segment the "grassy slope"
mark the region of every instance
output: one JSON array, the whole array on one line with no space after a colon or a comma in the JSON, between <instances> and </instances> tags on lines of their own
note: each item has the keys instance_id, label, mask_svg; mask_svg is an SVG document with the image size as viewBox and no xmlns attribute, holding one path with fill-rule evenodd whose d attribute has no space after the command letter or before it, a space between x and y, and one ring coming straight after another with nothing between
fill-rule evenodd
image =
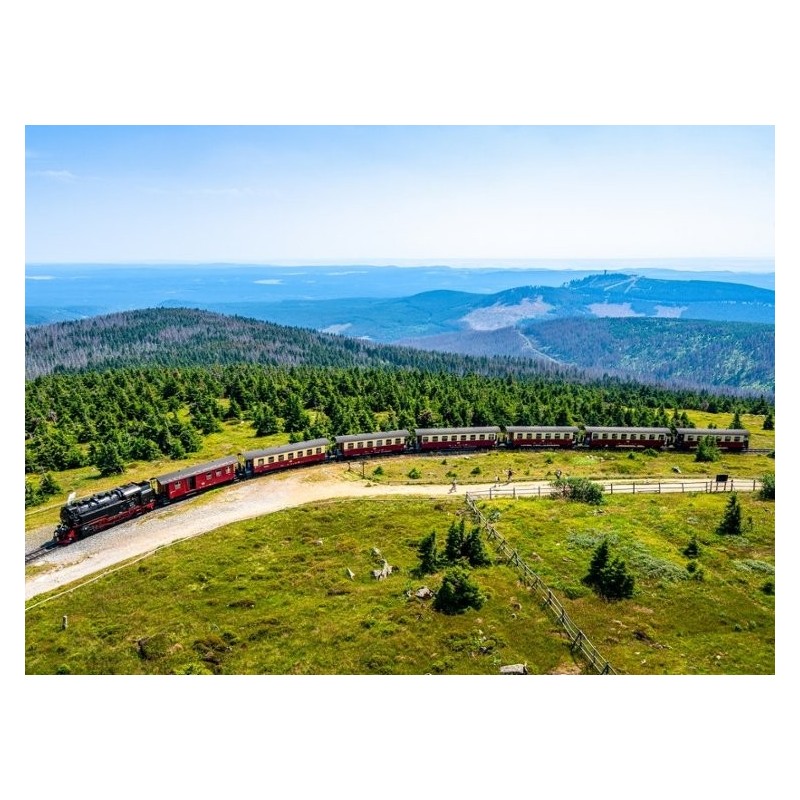
<instances>
[{"instance_id":1,"label":"grassy slope","mask_svg":"<svg viewBox=\"0 0 800 800\"><path fill-rule=\"evenodd\" d=\"M395 499L316 504L220 529L197 540L184 542L29 611L26 615L26 673L52 673L58 670L81 674L203 672L250 674L497 673L500 664L527 661L535 672L581 671L543 610L521 597L514 573L503 565L478 571L477 582L492 595L482 611L451 617L433 612L428 603L406 597L406 590L439 583L436 578L414 579L409 572L417 564L416 543L433 528L443 541L447 527L464 505L455 500ZM369 571L380 565L370 554L376 546L399 571L384 581L374 580ZM513 619L511 604L521 598L525 609ZM70 619L67 631L59 629L64 614ZM349 567L357 576L351 581L345 572Z\"/></svg>"},{"instance_id":2,"label":"grassy slope","mask_svg":"<svg viewBox=\"0 0 800 800\"><path fill-rule=\"evenodd\" d=\"M441 577L412 578L418 540L434 528L442 544L448 525L464 507L458 500L390 499L315 504L230 526L171 547L130 566L35 607L26 613L26 673L209 673L242 674L496 673L502 663L527 662L533 673L581 671L551 618L519 584L510 568L501 565L474 571L475 579L491 598L480 611L452 617L435 613L428 603L408 598L405 592L425 584L436 589ZM728 496L724 495L615 497L600 508L549 500L496 501L484 506L499 511L498 528L558 594L573 619L618 671L641 674L774 673L774 598L759 590L766 580L774 580L774 504L742 496L746 535L724 539L713 532ZM581 585L593 548L603 535L609 535L613 554L622 555L637 578L634 599L608 605ZM703 549L697 561L705 573L703 581L689 580L681 550L695 532ZM401 570L384 581L373 580L373 546ZM60 630L62 615L69 615L69 629Z\"/></svg>"}]
</instances>

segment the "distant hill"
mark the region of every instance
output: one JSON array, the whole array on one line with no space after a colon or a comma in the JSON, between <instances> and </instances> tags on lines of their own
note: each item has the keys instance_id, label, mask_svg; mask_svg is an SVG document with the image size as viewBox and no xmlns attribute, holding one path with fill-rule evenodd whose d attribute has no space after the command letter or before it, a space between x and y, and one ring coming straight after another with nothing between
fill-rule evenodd
<instances>
[{"instance_id":1,"label":"distant hill","mask_svg":"<svg viewBox=\"0 0 800 800\"><path fill-rule=\"evenodd\" d=\"M708 281L681 281L659 280L611 272L575 280L561 286L521 286L490 294L443 290L396 298L355 297L324 300L290 300L268 303L255 302L211 303L204 306L220 313L238 315L284 324L338 332L389 343L461 331L491 331L535 320L575 317L588 318L655 318L694 319L775 324L775 294L772 290L740 284Z\"/></svg>"},{"instance_id":2,"label":"distant hill","mask_svg":"<svg viewBox=\"0 0 800 800\"><path fill-rule=\"evenodd\" d=\"M553 359L467 358L461 355L435 353L375 343L293 327L185 308L163 308L124 312L82 320L26 328L26 378L30 379L56 371L112 368L151 365L178 366L204 366L245 362L269 365L301 365L344 367L361 366L378 367L385 366L408 367L461 374L468 372L496 375L555 372ZM578 370L565 368L564 372L578 375Z\"/></svg>"},{"instance_id":3,"label":"distant hill","mask_svg":"<svg viewBox=\"0 0 800 800\"><path fill-rule=\"evenodd\" d=\"M495 330L458 332L402 341L404 345L442 352L455 352L477 357L489 353L513 357L550 358L562 365L570 364L585 371L588 375L611 374L639 381L690 387L709 387L717 390L733 388L773 395L775 390L775 331L773 325L672 319L622 318L590 319L573 317L536 322L528 322Z\"/></svg>"},{"instance_id":4,"label":"distant hill","mask_svg":"<svg viewBox=\"0 0 800 800\"><path fill-rule=\"evenodd\" d=\"M26 379L59 371L155 365L174 366L203 366L244 362L271 365L404 367L461 374L506 375L546 374L589 380L608 374L625 379L683 388L705 388L737 392L774 394L774 326L660 319L604 319L564 318L483 331L463 331L410 341L402 347L193 309L165 308L140 310L26 329Z\"/></svg>"}]
</instances>

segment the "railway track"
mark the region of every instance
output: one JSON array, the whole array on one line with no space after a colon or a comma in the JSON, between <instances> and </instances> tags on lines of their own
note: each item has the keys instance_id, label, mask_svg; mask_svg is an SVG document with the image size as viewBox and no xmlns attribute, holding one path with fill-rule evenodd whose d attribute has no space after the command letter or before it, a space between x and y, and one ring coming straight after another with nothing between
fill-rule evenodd
<instances>
[{"instance_id":1,"label":"railway track","mask_svg":"<svg viewBox=\"0 0 800 800\"><path fill-rule=\"evenodd\" d=\"M43 545L25 554L25 563L27 564L37 560L42 557L54 547L53 542L48 542Z\"/></svg>"}]
</instances>

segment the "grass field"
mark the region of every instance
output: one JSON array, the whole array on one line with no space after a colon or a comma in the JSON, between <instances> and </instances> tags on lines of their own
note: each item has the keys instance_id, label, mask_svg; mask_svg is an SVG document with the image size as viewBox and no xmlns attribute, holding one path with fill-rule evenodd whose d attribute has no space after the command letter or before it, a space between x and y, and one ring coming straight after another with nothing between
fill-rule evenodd
<instances>
[{"instance_id":1,"label":"grass field","mask_svg":"<svg viewBox=\"0 0 800 800\"><path fill-rule=\"evenodd\" d=\"M574 659L556 622L518 581L511 567L500 564L473 571L474 579L489 597L482 609L448 617L406 593L425 585L436 590L442 576L413 577L419 539L434 529L442 547L448 526L466 509L457 499L388 498L315 504L230 526L174 546L53 599L36 598L26 613L26 673L119 674L221 673L226 674L496 674L502 664L526 662L532 673L581 673L586 667ZM616 496L598 508L552 500L501 501L483 504L484 513L496 512L498 529L555 592L573 620L619 672L641 674L772 674L774 670L774 597L761 589L774 575L774 504L742 495L746 533L740 537L721 537L713 533L728 495ZM595 545L607 535L614 555L622 555L637 580L634 598L616 603L602 602L580 583ZM691 579L682 551L693 532L698 535L703 581ZM380 582L370 572L380 565L371 550L376 547L398 571Z\"/></svg>"}]
</instances>

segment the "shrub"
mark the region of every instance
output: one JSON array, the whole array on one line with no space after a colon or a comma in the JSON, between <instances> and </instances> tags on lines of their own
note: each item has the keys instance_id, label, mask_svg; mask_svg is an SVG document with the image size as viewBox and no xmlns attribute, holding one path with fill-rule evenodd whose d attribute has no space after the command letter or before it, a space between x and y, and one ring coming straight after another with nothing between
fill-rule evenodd
<instances>
[{"instance_id":1,"label":"shrub","mask_svg":"<svg viewBox=\"0 0 800 800\"><path fill-rule=\"evenodd\" d=\"M472 469L470 474L478 476L477 475L481 474L482 470L481 470L480 466L476 466L476 467Z\"/></svg>"},{"instance_id":2,"label":"shrub","mask_svg":"<svg viewBox=\"0 0 800 800\"><path fill-rule=\"evenodd\" d=\"M762 592L767 595L774 595L775 586L773 581L769 580L764 583L761 587Z\"/></svg>"},{"instance_id":3,"label":"shrub","mask_svg":"<svg viewBox=\"0 0 800 800\"><path fill-rule=\"evenodd\" d=\"M434 609L446 614L454 614L463 613L468 608L480 609L485 602L486 598L477 585L471 581L468 572L463 567L453 567L446 571L442 584L436 594L433 604Z\"/></svg>"},{"instance_id":4,"label":"shrub","mask_svg":"<svg viewBox=\"0 0 800 800\"><path fill-rule=\"evenodd\" d=\"M686 547L683 549L682 554L688 558L694 559L698 556L700 552L700 548L697 540L696 535L693 535Z\"/></svg>"},{"instance_id":5,"label":"shrub","mask_svg":"<svg viewBox=\"0 0 800 800\"><path fill-rule=\"evenodd\" d=\"M656 450L652 448L647 448L643 450L643 455L650 457L658 457L660 453Z\"/></svg>"},{"instance_id":6,"label":"shrub","mask_svg":"<svg viewBox=\"0 0 800 800\"><path fill-rule=\"evenodd\" d=\"M699 442L695 458L696 462L717 462L720 458L720 452L715 440L712 436L705 436Z\"/></svg>"},{"instance_id":7,"label":"shrub","mask_svg":"<svg viewBox=\"0 0 800 800\"><path fill-rule=\"evenodd\" d=\"M410 479L418 479L421 477L421 473L419 471L416 467L413 467L407 474Z\"/></svg>"},{"instance_id":8,"label":"shrub","mask_svg":"<svg viewBox=\"0 0 800 800\"><path fill-rule=\"evenodd\" d=\"M382 467L380 466L379 466L374 469L372 474L376 476L379 476L384 475L384 471Z\"/></svg>"},{"instance_id":9,"label":"shrub","mask_svg":"<svg viewBox=\"0 0 800 800\"><path fill-rule=\"evenodd\" d=\"M603 500L603 492L601 486L585 478L566 478L558 477L552 484L553 488L552 493L552 497L560 497L596 505L601 504Z\"/></svg>"},{"instance_id":10,"label":"shrub","mask_svg":"<svg viewBox=\"0 0 800 800\"><path fill-rule=\"evenodd\" d=\"M762 487L759 492L759 498L765 500L775 500L775 473L766 473L762 478Z\"/></svg>"}]
</instances>

